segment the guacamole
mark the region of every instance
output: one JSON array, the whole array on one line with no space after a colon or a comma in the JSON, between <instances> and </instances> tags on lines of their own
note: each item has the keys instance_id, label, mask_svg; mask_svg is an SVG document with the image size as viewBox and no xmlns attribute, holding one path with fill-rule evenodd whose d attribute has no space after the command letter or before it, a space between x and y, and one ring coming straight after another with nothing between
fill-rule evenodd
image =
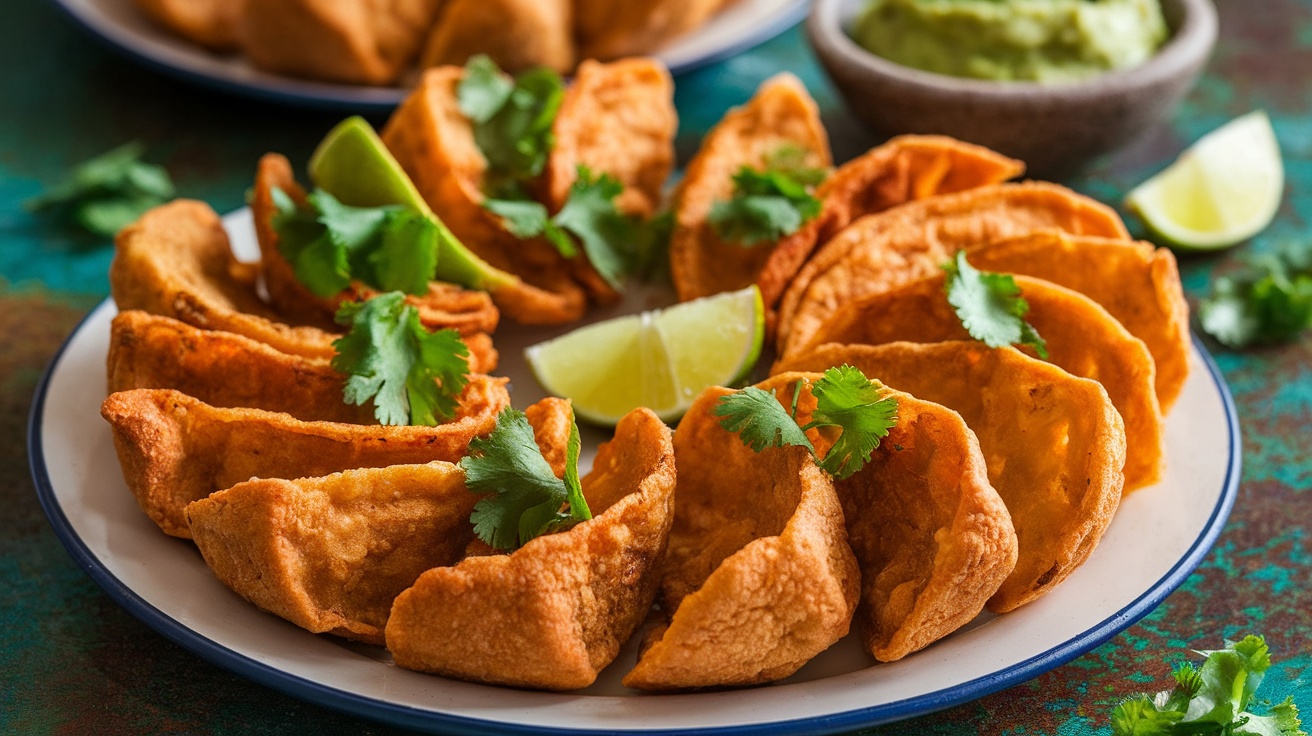
<instances>
[{"instance_id":1,"label":"guacamole","mask_svg":"<svg viewBox=\"0 0 1312 736\"><path fill-rule=\"evenodd\" d=\"M947 75L998 80L1024 80L1052 83L1080 81L1110 70L1133 67L1150 58L1169 35L1158 0L872 0L856 21L852 36L860 45L880 56L903 65Z\"/></svg>"}]
</instances>

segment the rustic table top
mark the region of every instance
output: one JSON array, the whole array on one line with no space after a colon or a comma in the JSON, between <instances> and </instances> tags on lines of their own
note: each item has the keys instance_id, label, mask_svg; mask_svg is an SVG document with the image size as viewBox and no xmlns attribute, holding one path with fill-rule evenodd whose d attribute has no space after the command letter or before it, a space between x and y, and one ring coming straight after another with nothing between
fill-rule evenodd
<instances>
[{"instance_id":1,"label":"rustic table top","mask_svg":"<svg viewBox=\"0 0 1312 736\"><path fill-rule=\"evenodd\" d=\"M400 733L404 731L291 698L219 668L168 641L118 607L69 557L40 511L24 450L29 408L41 371L87 310L107 295L111 244L28 214L20 204L82 160L132 139L147 143L149 159L167 166L183 195L207 201L220 213L240 206L259 154L275 150L301 161L342 113L291 108L208 91L144 68L97 43L46 0L0 2L0 484L0 733ZM1312 351L1312 338L1294 344L1237 353L1207 341L1236 399L1243 437L1243 475L1237 503L1213 550L1184 584L1146 617L1091 652L1020 685L941 712L869 730L870 734L1110 734L1109 711L1130 693L1161 689L1188 649L1216 649L1225 638L1264 633L1276 662L1259 694L1274 702L1291 694L1307 718L1312 715ZM1204 294L1212 274L1237 266L1246 254L1312 238L1312 0L1218 0L1222 37L1204 78L1172 120L1065 183L1115 206L1127 190L1172 160L1191 140L1237 115L1259 107L1269 111L1283 149L1287 179L1286 195L1275 223L1252 243L1224 254L1182 258L1181 271L1191 303ZM725 109L744 100L761 80L783 68L798 74L819 100L840 161L880 142L847 113L808 49L799 28L751 51L678 78L679 151L684 160Z\"/></svg>"}]
</instances>

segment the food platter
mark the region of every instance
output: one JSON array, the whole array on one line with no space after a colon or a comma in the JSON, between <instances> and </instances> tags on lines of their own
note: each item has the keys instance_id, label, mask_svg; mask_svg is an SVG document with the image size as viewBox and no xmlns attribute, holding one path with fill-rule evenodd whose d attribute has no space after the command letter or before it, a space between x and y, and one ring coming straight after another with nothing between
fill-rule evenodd
<instances>
[{"instance_id":1,"label":"food platter","mask_svg":"<svg viewBox=\"0 0 1312 736\"><path fill-rule=\"evenodd\" d=\"M396 106L408 91L403 87L360 86L309 81L261 71L237 55L216 55L171 35L151 23L129 0L56 0L57 4L81 25L114 47L152 67L181 78L236 93L293 104L363 111L387 111ZM797 24L806 15L807 0L740 0L700 28L655 53L676 74L710 64L764 42Z\"/></svg>"},{"instance_id":2,"label":"food platter","mask_svg":"<svg viewBox=\"0 0 1312 736\"><path fill-rule=\"evenodd\" d=\"M849 636L786 680L768 687L651 697L620 687L619 679L635 660L633 641L590 689L560 694L524 691L454 681L396 668L382 649L311 634L247 604L217 582L191 544L163 535L140 510L121 479L109 428L97 415L104 393L104 363L114 305L108 300L91 312L59 351L38 388L29 424L29 452L38 496L56 532L75 559L120 605L168 638L207 659L262 684L320 704L402 726L451 733L555 734L585 732L810 734L845 731L901 719L966 702L1036 676L1097 646L1151 611L1201 562L1224 525L1237 493L1240 465L1239 427L1231 397L1213 361L1195 341L1189 381L1167 421L1167 471L1161 483L1129 495L1096 552L1065 583L1039 601L1002 616L983 615L949 637L896 663L876 665ZM544 335L509 328L497 334L503 374L511 376L513 403L523 407L540 395L519 356L523 345ZM248 210L224 218L239 256L252 258L256 250Z\"/></svg>"}]
</instances>

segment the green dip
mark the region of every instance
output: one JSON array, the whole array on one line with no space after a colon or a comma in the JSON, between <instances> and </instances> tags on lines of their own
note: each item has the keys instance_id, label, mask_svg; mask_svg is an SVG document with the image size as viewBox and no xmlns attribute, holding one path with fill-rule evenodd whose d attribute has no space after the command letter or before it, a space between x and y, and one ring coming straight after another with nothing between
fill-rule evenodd
<instances>
[{"instance_id":1,"label":"green dip","mask_svg":"<svg viewBox=\"0 0 1312 736\"><path fill-rule=\"evenodd\" d=\"M903 65L947 75L997 80L1026 80L1042 82L1075 82L1109 71L1136 66L1151 57L1169 34L1157 0L872 0L854 26L853 37L860 45L880 56Z\"/></svg>"}]
</instances>

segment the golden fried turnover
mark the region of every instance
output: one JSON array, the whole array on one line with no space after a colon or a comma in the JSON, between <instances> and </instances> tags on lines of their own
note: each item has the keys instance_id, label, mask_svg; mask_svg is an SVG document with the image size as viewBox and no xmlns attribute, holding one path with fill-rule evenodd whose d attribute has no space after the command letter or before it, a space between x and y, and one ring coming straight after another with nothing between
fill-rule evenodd
<instances>
[{"instance_id":1,"label":"golden fried turnover","mask_svg":"<svg viewBox=\"0 0 1312 736\"><path fill-rule=\"evenodd\" d=\"M842 165L818 187L816 194L823 206L820 215L804 224L795 232L782 238L770 253L756 280L766 307L773 311L791 280L820 243L826 242L855 219L913 201L999 183L1020 175L1024 169L1023 163L1003 156L986 148L942 136L905 135L897 137Z\"/></svg>"},{"instance_id":2,"label":"golden fried turnover","mask_svg":"<svg viewBox=\"0 0 1312 736\"><path fill-rule=\"evenodd\" d=\"M385 643L383 633L394 599L427 569L457 563L474 534L469 517L478 497L466 489L460 467L445 461L425 464L349 470L327 476L298 479L252 479L193 502L184 508L190 534L215 576L228 587L257 606L314 633L329 633L377 645Z\"/></svg>"},{"instance_id":3,"label":"golden fried turnover","mask_svg":"<svg viewBox=\"0 0 1312 736\"><path fill-rule=\"evenodd\" d=\"M572 30L572 2L568 0L446 0L428 38L421 60L421 68L446 65L461 66L472 56L485 53L501 68L513 73L540 66L565 74L573 69L576 55Z\"/></svg>"},{"instance_id":4,"label":"golden fried turnover","mask_svg":"<svg viewBox=\"0 0 1312 736\"><path fill-rule=\"evenodd\" d=\"M623 679L623 685L645 690L668 690L754 684L783 679L848 633L860 586L857 564L848 545L841 507L831 479L817 466L807 450L798 447L772 448L756 455L738 436L723 429L712 411L718 399L732 391L711 387L700 395L680 423L673 439L678 468L674 523L659 601L664 622L650 633L638 663Z\"/></svg>"},{"instance_id":5,"label":"golden fried turnover","mask_svg":"<svg viewBox=\"0 0 1312 736\"><path fill-rule=\"evenodd\" d=\"M586 293L572 278L570 265L543 239L520 240L506 230L499 217L483 207L482 183L489 164L475 141L472 125L459 109L456 90L464 71L457 67L440 67L426 70L416 88L395 111L382 132L382 139L436 214L470 250L494 267L518 275L523 281L490 290L494 302L510 317L525 324L561 324L580 318L586 307Z\"/></svg>"},{"instance_id":6,"label":"golden fried turnover","mask_svg":"<svg viewBox=\"0 0 1312 736\"><path fill-rule=\"evenodd\" d=\"M1164 455L1163 419L1154 388L1155 370L1149 349L1095 302L1076 292L1042 280L1024 276L1013 277L1030 309L1024 317L1047 343L1050 363L1072 374L1100 382L1124 421L1127 449L1124 474L1126 492L1155 483L1160 479ZM896 289L859 298L838 310L813 334L811 345L788 355L795 358L824 343L879 345L899 341L923 343L971 339L945 295L943 275L919 280Z\"/></svg>"},{"instance_id":7,"label":"golden fried turnover","mask_svg":"<svg viewBox=\"0 0 1312 736\"><path fill-rule=\"evenodd\" d=\"M455 419L436 427L360 425L322 421L301 421L287 414L250 408L218 408L176 391L165 389L138 389L113 393L102 403L101 414L110 423L124 479L143 509L167 534L187 538L190 534L183 512L188 504L253 477L289 479L320 476L348 469L441 461L456 462L466 453L469 440L493 430L498 412L510 403L504 380L474 375L462 394Z\"/></svg>"},{"instance_id":8,"label":"golden fried turnover","mask_svg":"<svg viewBox=\"0 0 1312 736\"><path fill-rule=\"evenodd\" d=\"M1044 230L989 244L969 251L971 264L985 271L1017 273L1044 279L1086 295L1102 306L1133 335L1143 341L1152 355L1156 371L1155 391L1164 413L1173 405L1187 378L1190 347L1188 305L1183 294L1175 257L1166 248L1155 248L1149 243L1084 236L1073 236L1054 230Z\"/></svg>"},{"instance_id":9,"label":"golden fried turnover","mask_svg":"<svg viewBox=\"0 0 1312 736\"><path fill-rule=\"evenodd\" d=\"M806 155L801 163L810 168L829 168L830 160L829 144L816 104L798 78L785 72L767 80L744 106L732 110L704 137L701 148L689 164L674 203L675 223L670 242L671 275L681 301L746 287L755 282L770 257L775 243L763 243L749 246L721 240L708 220L714 204L731 199L735 189L734 176L743 166L763 171L770 159L782 150L800 150Z\"/></svg>"},{"instance_id":10,"label":"golden fried turnover","mask_svg":"<svg viewBox=\"0 0 1312 736\"><path fill-rule=\"evenodd\" d=\"M158 23L186 39L215 51L229 51L237 49L240 43L239 30L240 20L248 0L134 0L136 5Z\"/></svg>"},{"instance_id":11,"label":"golden fried turnover","mask_svg":"<svg viewBox=\"0 0 1312 736\"><path fill-rule=\"evenodd\" d=\"M892 285L933 274L956 252L1002 238L1052 227L1072 234L1128 239L1128 232L1113 209L1061 186L1040 182L983 186L955 194L931 197L857 219L822 246L789 284L779 308L777 340L781 353L789 353L812 341L815 331L835 310L862 296L885 290Z\"/></svg>"},{"instance_id":12,"label":"golden fried turnover","mask_svg":"<svg viewBox=\"0 0 1312 736\"><path fill-rule=\"evenodd\" d=\"M240 30L245 52L256 67L276 73L335 82L381 85L393 84L405 68L415 60L427 31L432 25L440 0L251 0L246 6Z\"/></svg>"},{"instance_id":13,"label":"golden fried turnover","mask_svg":"<svg viewBox=\"0 0 1312 736\"><path fill-rule=\"evenodd\" d=\"M330 298L317 297L298 281L293 268L279 250L279 236L274 226L274 219L278 211L273 198L273 190L280 189L299 205L305 204L305 192L295 180L291 164L280 154L266 154L259 162L250 204L261 254L261 271L270 301L280 313L298 321L319 325L330 331L339 331L332 318L344 301L371 299L379 293L357 282L341 293ZM464 336L495 332L500 315L487 292L466 290L449 283L430 281L428 293L421 295L407 295L406 302L418 310L421 323L430 330L452 328Z\"/></svg>"},{"instance_id":14,"label":"golden fried turnover","mask_svg":"<svg viewBox=\"0 0 1312 736\"><path fill-rule=\"evenodd\" d=\"M620 420L614 439L600 447L591 473L582 479L583 491L594 516L568 530L537 537L512 553L471 556L453 565L429 570L395 600L386 629L386 643L398 666L473 681L550 690L567 690L589 686L645 617L656 593L658 569L670 529L676 465L669 430L651 411L638 408Z\"/></svg>"},{"instance_id":15,"label":"golden fried turnover","mask_svg":"<svg viewBox=\"0 0 1312 736\"><path fill-rule=\"evenodd\" d=\"M579 57L606 60L652 52L677 37L701 25L732 0L646 0L642 2L616 2L612 0L574 0L576 36L579 40Z\"/></svg>"},{"instance_id":16,"label":"golden fried turnover","mask_svg":"<svg viewBox=\"0 0 1312 736\"><path fill-rule=\"evenodd\" d=\"M877 346L828 344L782 362L776 369L786 371L823 369L846 363L894 388L956 411L977 437L991 483L1008 509L1019 543L1016 567L989 600L988 609L1001 614L1038 598L1057 585L1086 560L1110 524L1120 500L1127 443L1122 421L1100 383L1074 376L1053 365L1029 357L1010 347L993 349L972 340L922 344L895 342Z\"/></svg>"}]
</instances>

